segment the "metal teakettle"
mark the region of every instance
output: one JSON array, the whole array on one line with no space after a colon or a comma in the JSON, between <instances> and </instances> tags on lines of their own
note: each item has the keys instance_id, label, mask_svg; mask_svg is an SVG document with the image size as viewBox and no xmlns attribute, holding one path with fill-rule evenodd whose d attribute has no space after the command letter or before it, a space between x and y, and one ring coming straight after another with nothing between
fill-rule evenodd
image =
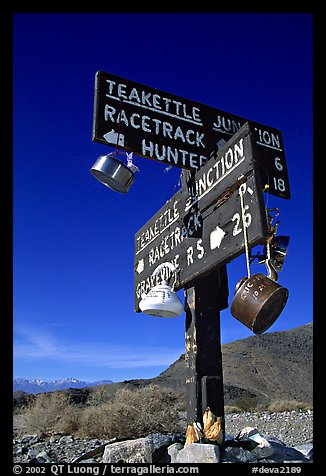
<instances>
[{"instance_id":1,"label":"metal teakettle","mask_svg":"<svg viewBox=\"0 0 326 476\"><path fill-rule=\"evenodd\" d=\"M96 161L90 170L93 175L101 182L108 187L112 189L121 193L127 193L134 180L134 174L132 170L112 153L100 156Z\"/></svg>"},{"instance_id":2,"label":"metal teakettle","mask_svg":"<svg viewBox=\"0 0 326 476\"><path fill-rule=\"evenodd\" d=\"M140 310L145 313L157 317L161 317L172 318L177 317L184 311L184 307L180 300L172 288L168 284L166 280L163 280L161 284L154 286L147 294L143 294L139 306ZM157 276L164 267L168 267L172 272L176 272L177 270L171 263L165 262L157 267L152 275Z\"/></svg>"},{"instance_id":3,"label":"metal teakettle","mask_svg":"<svg viewBox=\"0 0 326 476\"><path fill-rule=\"evenodd\" d=\"M260 273L258 273L248 278L242 278L237 284L231 307L231 314L251 330L255 334L261 334L267 330L274 323L281 313L288 299L288 289L280 285L273 279Z\"/></svg>"},{"instance_id":4,"label":"metal teakettle","mask_svg":"<svg viewBox=\"0 0 326 476\"><path fill-rule=\"evenodd\" d=\"M272 222L279 214L279 209L271 209L267 211L269 219L269 235L266 242L266 259L263 261L269 274L266 276L260 273L250 276L250 268L248 244L248 239L244 217L243 218L244 239L247 263L248 277L243 278L237 283L231 307L231 314L251 330L255 334L261 334L271 327L281 313L287 301L289 293L287 288L283 287L277 283L278 279L278 273L282 268L289 240L279 240L275 243L275 237L279 222L277 222L273 227ZM243 195L240 188L240 194L242 213L244 209ZM276 251L281 252L280 257L277 261L275 254ZM270 214L274 211L278 212L274 217ZM272 246L276 249L272 253Z\"/></svg>"},{"instance_id":5,"label":"metal teakettle","mask_svg":"<svg viewBox=\"0 0 326 476\"><path fill-rule=\"evenodd\" d=\"M140 310L146 314L158 317L163 317L170 318L177 317L184 311L184 307L175 292L171 288L165 280L162 283L154 287L146 294L142 296L142 299L139 304Z\"/></svg>"}]
</instances>

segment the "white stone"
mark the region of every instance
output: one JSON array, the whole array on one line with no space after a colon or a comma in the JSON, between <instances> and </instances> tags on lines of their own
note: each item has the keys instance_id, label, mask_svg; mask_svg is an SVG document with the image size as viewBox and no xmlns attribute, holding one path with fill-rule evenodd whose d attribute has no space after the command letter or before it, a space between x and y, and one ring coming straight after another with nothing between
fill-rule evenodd
<instances>
[{"instance_id":1,"label":"white stone","mask_svg":"<svg viewBox=\"0 0 326 476\"><path fill-rule=\"evenodd\" d=\"M148 438L140 438L135 440L129 440L110 444L106 446L103 454L102 463L152 463L152 447L151 443Z\"/></svg>"},{"instance_id":2,"label":"white stone","mask_svg":"<svg viewBox=\"0 0 326 476\"><path fill-rule=\"evenodd\" d=\"M177 463L220 463L220 454L218 445L195 443L193 443L188 445L178 452L176 460Z\"/></svg>"},{"instance_id":3,"label":"white stone","mask_svg":"<svg viewBox=\"0 0 326 476\"><path fill-rule=\"evenodd\" d=\"M42 451L35 457L37 458L39 462L49 463L50 462L50 458L46 451Z\"/></svg>"},{"instance_id":4,"label":"white stone","mask_svg":"<svg viewBox=\"0 0 326 476\"><path fill-rule=\"evenodd\" d=\"M306 457L308 457L309 453L313 448L313 444L311 443L304 443L306 444L301 444L294 446L294 449L299 451Z\"/></svg>"},{"instance_id":5,"label":"white stone","mask_svg":"<svg viewBox=\"0 0 326 476\"><path fill-rule=\"evenodd\" d=\"M170 462L173 463L177 463L177 456L180 451L181 450L183 449L183 445L182 444L177 442L178 443L174 443L167 448L167 452L170 458Z\"/></svg>"}]
</instances>

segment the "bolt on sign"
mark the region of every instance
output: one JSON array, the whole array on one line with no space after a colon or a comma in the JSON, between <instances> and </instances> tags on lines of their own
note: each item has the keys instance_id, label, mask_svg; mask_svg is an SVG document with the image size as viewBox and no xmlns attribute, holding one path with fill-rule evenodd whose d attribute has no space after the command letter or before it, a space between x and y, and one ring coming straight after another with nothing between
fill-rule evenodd
<instances>
[{"instance_id":1,"label":"bolt on sign","mask_svg":"<svg viewBox=\"0 0 326 476\"><path fill-rule=\"evenodd\" d=\"M139 156L196 172L215 155L221 141L227 141L249 120L226 112L135 82L98 70L95 77L93 132L92 140L104 144L117 146L122 149L133 152ZM257 147L255 153L263 184L270 193L286 199L290 198L290 189L282 135L281 131L252 121L253 127L253 140Z\"/></svg>"},{"instance_id":2,"label":"bolt on sign","mask_svg":"<svg viewBox=\"0 0 326 476\"><path fill-rule=\"evenodd\" d=\"M151 276L157 266L164 262L169 261L179 269L178 278L175 286L176 290L189 286L199 277L208 273L217 267L235 258L244 252L244 238L243 227L246 227L249 247L264 243L268 235L267 221L259 174L256 170L255 152L257 148L253 136L253 124L246 123L223 148L219 151L195 174L190 174L190 179L184 183L180 189L135 235L134 279L135 285L135 311L139 312L139 302L143 293L147 293L152 287L170 278L170 271L166 267L156 276ZM240 186L244 204L241 208Z\"/></svg>"}]
</instances>

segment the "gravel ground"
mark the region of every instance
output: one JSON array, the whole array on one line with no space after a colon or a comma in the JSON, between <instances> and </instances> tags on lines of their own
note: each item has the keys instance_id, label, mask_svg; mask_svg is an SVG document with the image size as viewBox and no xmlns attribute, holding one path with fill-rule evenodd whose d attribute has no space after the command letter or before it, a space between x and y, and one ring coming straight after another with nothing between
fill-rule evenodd
<instances>
[{"instance_id":1,"label":"gravel ground","mask_svg":"<svg viewBox=\"0 0 326 476\"><path fill-rule=\"evenodd\" d=\"M306 411L288 411L275 413L265 412L226 413L225 417L225 432L235 437L243 427L249 426L257 428L260 433L271 437L275 437L279 439L288 446L293 446L301 444L313 442L313 411L310 410Z\"/></svg>"},{"instance_id":2,"label":"gravel ground","mask_svg":"<svg viewBox=\"0 0 326 476\"><path fill-rule=\"evenodd\" d=\"M249 426L257 428L261 435L278 439L288 446L292 446L303 445L309 443L313 443L313 411L309 410L305 412L301 411L291 411L274 413L266 412L225 413L225 430L228 435L235 437L244 428ZM89 439L81 439L70 436L57 435L50 438L41 439L33 435L18 436L19 418L14 418L14 431L13 448L14 462L28 462L38 453L45 451L52 462L70 462L77 457L105 442L105 440Z\"/></svg>"}]
</instances>

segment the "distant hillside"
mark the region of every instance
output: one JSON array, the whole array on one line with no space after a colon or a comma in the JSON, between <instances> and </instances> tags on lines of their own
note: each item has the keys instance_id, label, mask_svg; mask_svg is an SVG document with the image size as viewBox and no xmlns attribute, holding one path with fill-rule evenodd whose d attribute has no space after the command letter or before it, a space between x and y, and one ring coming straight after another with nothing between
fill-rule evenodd
<instances>
[{"instance_id":1,"label":"distant hillside","mask_svg":"<svg viewBox=\"0 0 326 476\"><path fill-rule=\"evenodd\" d=\"M275 332L268 332L264 334L253 336L222 345L224 392L225 405L231 405L241 398L249 397L255 399L257 403L267 404L277 400L295 400L312 405L313 396L313 327L311 323L290 330ZM108 392L112 394L123 385L132 388L142 387L151 383L185 390L185 370L184 353L183 355L157 377L150 379L129 380L122 383L112 383Z\"/></svg>"},{"instance_id":2,"label":"distant hillside","mask_svg":"<svg viewBox=\"0 0 326 476\"><path fill-rule=\"evenodd\" d=\"M229 404L240 397L245 393L256 397L258 402L265 403L281 399L296 400L312 404L313 394L313 325L311 323L289 330L277 332L271 332L246 338L222 345L223 372L225 403ZM158 383L176 387L185 385L184 353L179 359L152 381Z\"/></svg>"},{"instance_id":3,"label":"distant hillside","mask_svg":"<svg viewBox=\"0 0 326 476\"><path fill-rule=\"evenodd\" d=\"M224 366L224 381L226 385L231 385L250 390L262 401L268 401L282 399L292 399L312 404L313 398L313 325L312 323L289 330L280 332L273 332L251 337L224 345L222 349Z\"/></svg>"}]
</instances>

